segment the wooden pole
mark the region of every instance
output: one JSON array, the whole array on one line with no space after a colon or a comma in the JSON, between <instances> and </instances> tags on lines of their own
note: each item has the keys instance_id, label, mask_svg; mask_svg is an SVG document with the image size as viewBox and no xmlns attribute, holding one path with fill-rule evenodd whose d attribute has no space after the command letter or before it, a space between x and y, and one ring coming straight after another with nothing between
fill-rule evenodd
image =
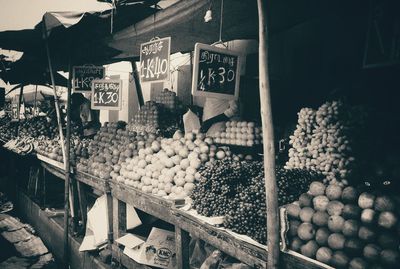
<instances>
[{"instance_id":1,"label":"wooden pole","mask_svg":"<svg viewBox=\"0 0 400 269\"><path fill-rule=\"evenodd\" d=\"M69 205L70 207L70 192L69 194L70 188L70 151L71 121L70 115L71 109L71 77L72 71L71 64L69 64L68 86L67 97L67 111L66 134L66 149L65 170L64 203L64 268L69 268L69 245L68 247L69 228L68 215L70 210Z\"/></svg>"},{"instance_id":2,"label":"wooden pole","mask_svg":"<svg viewBox=\"0 0 400 269\"><path fill-rule=\"evenodd\" d=\"M25 85L21 84L20 93L19 95L18 106L17 112L18 122L15 132L16 132L16 136L19 136L20 118L20 112L21 106L23 95L23 90L24 86Z\"/></svg>"},{"instance_id":3,"label":"wooden pole","mask_svg":"<svg viewBox=\"0 0 400 269\"><path fill-rule=\"evenodd\" d=\"M48 42L47 29L45 20L44 16L42 21L43 25L43 32L49 69L50 76L52 85L56 111L60 138L64 164L65 170L65 175L64 198L64 255L63 259L64 263L64 268L69 269L69 256L68 239L69 227L68 223L69 211L69 177L70 172L69 163L69 136L67 145L68 149L68 158L67 158L62 127L62 123L61 118L59 106L58 99L56 92L55 82L51 60L49 46ZM70 92L70 80L68 80L68 88Z\"/></svg>"},{"instance_id":4,"label":"wooden pole","mask_svg":"<svg viewBox=\"0 0 400 269\"><path fill-rule=\"evenodd\" d=\"M42 20L43 26L43 32L45 45L49 69L50 76L53 90L53 94L55 103L55 108L57 117L59 133L62 151L64 164L65 166L66 158L65 151L64 136L62 130L60 111L58 99L56 91L55 81L53 71L51 60L49 47L48 42L47 29L45 19L45 17L43 17L43 22Z\"/></svg>"},{"instance_id":5,"label":"wooden pole","mask_svg":"<svg viewBox=\"0 0 400 269\"><path fill-rule=\"evenodd\" d=\"M139 106L140 107L144 105L144 100L139 76L136 61L132 60L131 63L132 67L132 71L134 80L137 93L138 98Z\"/></svg>"},{"instance_id":6,"label":"wooden pole","mask_svg":"<svg viewBox=\"0 0 400 269\"><path fill-rule=\"evenodd\" d=\"M38 85L36 85L35 89L34 104L33 116L36 116L37 106L37 97Z\"/></svg>"},{"instance_id":7,"label":"wooden pole","mask_svg":"<svg viewBox=\"0 0 400 269\"><path fill-rule=\"evenodd\" d=\"M260 101L263 137L264 166L266 197L267 219L267 232L268 252L267 265L268 269L277 269L279 262L279 222L277 194L277 186L275 172L275 159L274 136L272 115L269 80L268 73L268 57L266 12L265 1L263 0L257 0L258 5L259 23L259 81Z\"/></svg>"}]
</instances>

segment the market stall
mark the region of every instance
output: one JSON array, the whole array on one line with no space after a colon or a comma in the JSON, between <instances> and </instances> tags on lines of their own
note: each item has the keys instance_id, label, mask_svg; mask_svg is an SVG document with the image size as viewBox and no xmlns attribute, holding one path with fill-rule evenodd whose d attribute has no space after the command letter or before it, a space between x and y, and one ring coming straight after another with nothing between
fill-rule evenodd
<instances>
[{"instance_id":1,"label":"market stall","mask_svg":"<svg viewBox=\"0 0 400 269\"><path fill-rule=\"evenodd\" d=\"M109 58L140 58L137 76L132 76L136 85L151 89L150 100L146 100L130 121L103 122L94 134L86 135L82 128L89 120L76 121L70 100L71 90L91 93L91 97L76 106L80 109L89 104L87 111L105 111L110 114L123 108L122 79L108 77L103 67L69 62L69 83L66 124L45 117L22 120L18 125L19 135L9 132L15 123L5 116L0 123L0 137L4 142L3 149L14 156L28 155L37 162L25 164L39 169L65 185L65 217L58 216L54 232L59 240L55 254L76 265L93 254L96 258L95 266L106 267L118 263L126 267L195 268L215 266L238 266L248 268L395 268L399 261L398 196L387 188L396 178L395 167L398 162L378 162L382 170L373 172L368 166L374 164L372 154L364 149L371 141L367 124L371 114L368 109L328 95L318 100L318 106L308 108L301 104L294 127L288 122L273 121L277 129L289 129L286 133L274 131L268 72L266 12L260 0L258 5L260 24L257 79L261 112L256 118L233 118L233 101L245 98L249 86L239 82L247 79L255 62L230 48L236 43L222 41L223 17L234 15L241 1L237 1L224 12L224 0L211 7L204 1L190 2L180 1L171 7L138 23L138 38L143 41L128 49L126 45L132 37L130 28L117 32L111 42L123 53ZM182 38L190 32L187 24L179 24L171 38L154 38L158 26L162 34L167 33L176 10L194 12L203 15L194 21L192 27L206 19L202 17L210 11L220 15L216 21L217 37ZM194 51L189 55L191 74L188 93L193 95L193 101L187 108L180 99L179 90L173 89L169 58L172 51ZM207 118L206 104L202 118L192 104L199 97L229 100L220 103L227 107ZM21 192L18 204L31 203L35 212L23 211L33 219L45 212L26 195ZM54 224L47 216L35 221L42 231ZM229 20L227 27L232 30L232 37L243 36L240 30L235 31L235 24ZM250 71L242 73L241 62L244 58ZM85 237L74 239L69 232L70 225L73 232ZM162 83L162 90L154 91L156 83ZM218 41L212 45L197 42ZM51 70L52 59L49 53L48 61ZM177 36L182 37L181 43L177 42ZM375 183L382 180L382 187ZM52 243L48 236L44 241ZM65 132L66 144L62 138ZM179 35L180 28L185 34Z\"/></svg>"}]
</instances>

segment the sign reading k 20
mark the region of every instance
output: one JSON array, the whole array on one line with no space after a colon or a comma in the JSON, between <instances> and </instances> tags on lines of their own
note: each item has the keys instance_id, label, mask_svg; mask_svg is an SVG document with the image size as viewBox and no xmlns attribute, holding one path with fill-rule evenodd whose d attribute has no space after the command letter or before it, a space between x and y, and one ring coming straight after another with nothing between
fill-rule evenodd
<instances>
[{"instance_id":1,"label":"sign reading k 20","mask_svg":"<svg viewBox=\"0 0 400 269\"><path fill-rule=\"evenodd\" d=\"M171 37L167 37L159 39L158 38L146 43L141 44L140 49L140 76L141 82L146 82L165 81L169 80L170 70L170 49Z\"/></svg>"}]
</instances>

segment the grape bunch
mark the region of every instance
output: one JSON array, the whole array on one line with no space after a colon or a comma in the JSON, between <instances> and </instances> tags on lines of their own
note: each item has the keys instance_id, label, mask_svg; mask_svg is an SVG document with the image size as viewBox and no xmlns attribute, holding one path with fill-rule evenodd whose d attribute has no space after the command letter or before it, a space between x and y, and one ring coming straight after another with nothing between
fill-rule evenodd
<instances>
[{"instance_id":1,"label":"grape bunch","mask_svg":"<svg viewBox=\"0 0 400 269\"><path fill-rule=\"evenodd\" d=\"M291 203L295 201L299 198L302 193L307 192L309 185L314 181L322 181L324 177L320 174L313 171L309 171L301 169L286 169L282 167L277 167L276 172L277 183L278 189L278 202L279 206L285 205Z\"/></svg>"},{"instance_id":2,"label":"grape bunch","mask_svg":"<svg viewBox=\"0 0 400 269\"><path fill-rule=\"evenodd\" d=\"M224 159L211 162L200 168L200 181L192 192L191 197L193 201L193 207L200 214L206 216L225 216L224 226L236 232L247 235L262 243L266 243L266 219L265 192L263 168L262 162L235 161L228 157Z\"/></svg>"},{"instance_id":3,"label":"grape bunch","mask_svg":"<svg viewBox=\"0 0 400 269\"><path fill-rule=\"evenodd\" d=\"M354 161L350 138L351 126L351 107L339 101L327 102L320 106L318 110L313 110L309 108L303 108L298 115L298 123L294 132L290 139L291 148L289 150L289 159L286 164L286 168L291 169L296 168L310 170L320 172L326 177L325 181L328 181L333 184L348 185L347 179L352 171L352 165Z\"/></svg>"}]
</instances>

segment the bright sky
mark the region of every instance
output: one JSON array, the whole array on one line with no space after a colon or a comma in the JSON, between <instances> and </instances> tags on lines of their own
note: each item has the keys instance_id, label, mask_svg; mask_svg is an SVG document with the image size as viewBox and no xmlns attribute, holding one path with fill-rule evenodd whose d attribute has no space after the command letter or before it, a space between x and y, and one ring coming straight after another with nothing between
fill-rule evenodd
<instances>
[{"instance_id":1,"label":"bright sky","mask_svg":"<svg viewBox=\"0 0 400 269\"><path fill-rule=\"evenodd\" d=\"M48 11L101 11L109 8L111 4L98 2L95 0L0 0L0 31L28 29L33 29L36 24L40 22L44 13Z\"/></svg>"}]
</instances>

